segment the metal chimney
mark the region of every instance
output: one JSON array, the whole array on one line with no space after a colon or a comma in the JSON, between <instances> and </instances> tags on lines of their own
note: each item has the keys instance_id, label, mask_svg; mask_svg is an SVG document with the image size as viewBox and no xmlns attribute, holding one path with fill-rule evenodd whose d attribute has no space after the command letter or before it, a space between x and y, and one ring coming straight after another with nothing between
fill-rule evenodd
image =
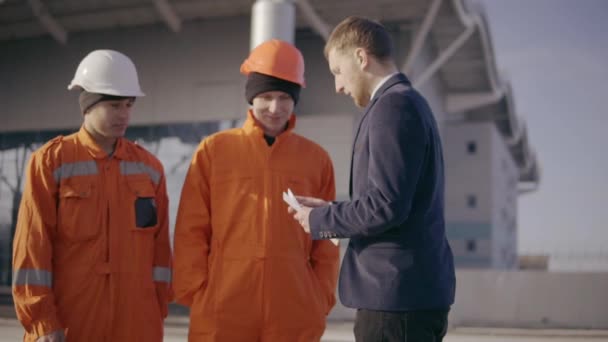
<instances>
[{"instance_id":1,"label":"metal chimney","mask_svg":"<svg viewBox=\"0 0 608 342\"><path fill-rule=\"evenodd\" d=\"M257 0L254 4L252 8L250 47L251 50L264 41L274 38L289 42L293 44L295 37L295 5L293 0Z\"/></svg>"}]
</instances>

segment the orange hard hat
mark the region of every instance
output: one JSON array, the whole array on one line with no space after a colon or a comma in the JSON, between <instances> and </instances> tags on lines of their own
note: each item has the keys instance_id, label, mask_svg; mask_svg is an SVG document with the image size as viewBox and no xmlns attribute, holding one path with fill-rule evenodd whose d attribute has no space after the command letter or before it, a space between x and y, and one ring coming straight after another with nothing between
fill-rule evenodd
<instances>
[{"instance_id":1,"label":"orange hard hat","mask_svg":"<svg viewBox=\"0 0 608 342\"><path fill-rule=\"evenodd\" d=\"M275 39L271 39L262 43L253 49L248 57L243 63L240 68L241 74L248 75L252 72L256 72L281 79L298 84L302 87L305 87L304 72L304 60L300 51L293 45L287 42Z\"/></svg>"}]
</instances>

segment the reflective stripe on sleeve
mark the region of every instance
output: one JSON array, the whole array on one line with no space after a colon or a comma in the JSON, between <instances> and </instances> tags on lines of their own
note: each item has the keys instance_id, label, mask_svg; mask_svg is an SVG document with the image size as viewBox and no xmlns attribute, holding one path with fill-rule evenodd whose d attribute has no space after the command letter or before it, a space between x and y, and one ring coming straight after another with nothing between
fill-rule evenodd
<instances>
[{"instance_id":1,"label":"reflective stripe on sleeve","mask_svg":"<svg viewBox=\"0 0 608 342\"><path fill-rule=\"evenodd\" d=\"M44 270L34 269L18 269L14 271L13 278L13 285L18 286L22 286L33 285L51 287L52 285L52 272Z\"/></svg>"},{"instance_id":2,"label":"reflective stripe on sleeve","mask_svg":"<svg viewBox=\"0 0 608 342\"><path fill-rule=\"evenodd\" d=\"M153 270L153 277L154 281L159 282L163 282L170 283L171 281L171 269L166 267L154 267Z\"/></svg>"}]
</instances>

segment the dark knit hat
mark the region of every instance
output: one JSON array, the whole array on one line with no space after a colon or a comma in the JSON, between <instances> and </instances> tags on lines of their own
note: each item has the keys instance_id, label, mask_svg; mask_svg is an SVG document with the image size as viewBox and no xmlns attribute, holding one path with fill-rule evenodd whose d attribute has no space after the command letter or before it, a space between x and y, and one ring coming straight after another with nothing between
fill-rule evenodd
<instances>
[{"instance_id":1,"label":"dark knit hat","mask_svg":"<svg viewBox=\"0 0 608 342\"><path fill-rule=\"evenodd\" d=\"M132 98L134 99L134 97L128 97L109 95L104 94L92 93L83 90L79 96L79 102L81 110L83 114L94 105L100 102L105 101L111 101Z\"/></svg>"},{"instance_id":2,"label":"dark knit hat","mask_svg":"<svg viewBox=\"0 0 608 342\"><path fill-rule=\"evenodd\" d=\"M297 104L301 87L299 84L295 83L271 76L255 72L251 72L248 76L245 88L245 96L248 103L252 104L253 100L258 94L269 91L281 91L286 93L291 96L294 101L294 104Z\"/></svg>"}]
</instances>

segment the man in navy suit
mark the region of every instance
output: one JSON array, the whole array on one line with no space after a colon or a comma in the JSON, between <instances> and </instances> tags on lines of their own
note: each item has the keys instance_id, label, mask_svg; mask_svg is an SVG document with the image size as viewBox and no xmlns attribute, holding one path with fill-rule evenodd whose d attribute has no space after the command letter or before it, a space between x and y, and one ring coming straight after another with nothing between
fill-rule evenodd
<instances>
[{"instance_id":1,"label":"man in navy suit","mask_svg":"<svg viewBox=\"0 0 608 342\"><path fill-rule=\"evenodd\" d=\"M444 168L441 142L434 116L425 99L412 87L406 76L398 72L393 59L393 50L390 36L381 24L360 17L349 17L340 23L333 31L326 44L324 52L335 80L336 91L352 97L356 105L363 109L353 144L350 184L350 201L328 203L319 199L297 197L304 207L297 212L290 210L303 227L315 239L346 238L350 239L342 264L339 287L341 302L348 307L357 308L354 332L357 341L367 342L384 341L442 341L447 329L447 316L455 294L455 277L452 252L445 236L444 213Z\"/></svg>"}]
</instances>

